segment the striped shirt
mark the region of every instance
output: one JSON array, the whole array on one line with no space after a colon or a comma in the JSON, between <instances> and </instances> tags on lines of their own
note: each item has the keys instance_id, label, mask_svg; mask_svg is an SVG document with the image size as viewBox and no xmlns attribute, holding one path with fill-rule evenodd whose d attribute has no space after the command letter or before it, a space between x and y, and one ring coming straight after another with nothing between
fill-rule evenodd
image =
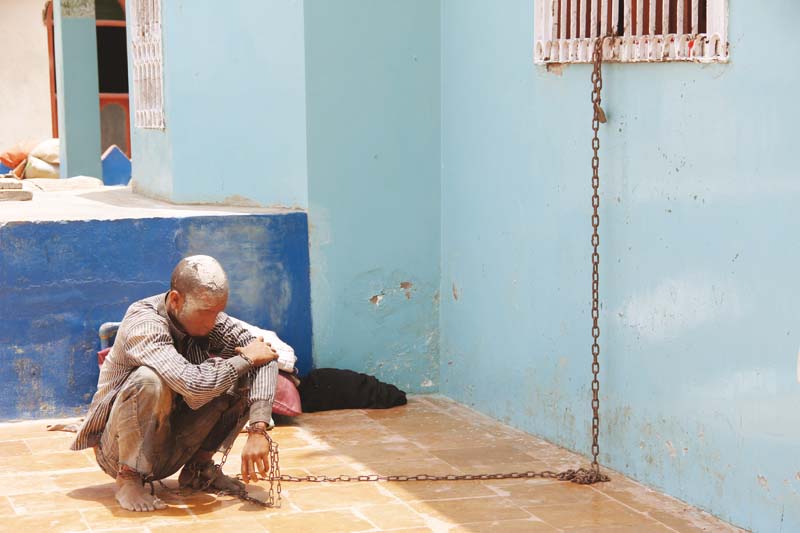
<instances>
[{"instance_id":1,"label":"striped shirt","mask_svg":"<svg viewBox=\"0 0 800 533\"><path fill-rule=\"evenodd\" d=\"M183 332L168 316L165 303L166 294L161 294L135 302L130 306L120 326L112 349L101 367L97 389L84 421L70 449L80 450L97 444L108 419L114 400L130 374L139 366L147 366L159 374L173 391L181 396L190 408L197 409L224 393L234 392L241 377L245 387L249 385L250 422L269 422L275 393L278 370L275 360L254 370L243 357L236 354L235 348L245 346L254 340L254 336L224 313L219 313L214 327L207 337L192 337Z\"/></svg>"}]
</instances>

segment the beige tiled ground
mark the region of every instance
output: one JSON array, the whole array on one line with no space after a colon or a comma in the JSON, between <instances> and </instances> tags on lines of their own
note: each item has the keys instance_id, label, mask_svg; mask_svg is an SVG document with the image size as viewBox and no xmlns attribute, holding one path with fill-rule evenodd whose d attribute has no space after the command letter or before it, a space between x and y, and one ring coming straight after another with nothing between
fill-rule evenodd
<instances>
[{"instance_id":1,"label":"beige tiled ground","mask_svg":"<svg viewBox=\"0 0 800 533\"><path fill-rule=\"evenodd\" d=\"M174 479L166 481L170 491L159 489L159 494L169 505L169 509L146 515L124 511L115 504L112 481L94 464L91 451L65 452L72 434L44 431L45 421L0 424L0 530L24 532L93 531L167 532L172 533L266 531L323 532L387 531L406 532L519 532L558 531L629 532L740 531L678 501L649 490L615 473L611 483L587 487L557 482L520 480L390 483L283 484L283 507L269 511L233 498L197 493L176 494ZM579 457L478 414L454 402L440 397L415 397L407 406L385 411L355 410L304 415L275 429L273 436L280 445L282 473L323 475L372 473L387 474L446 474L538 470L565 464L579 466L585 462ZM235 474L245 436L240 437L229 458L226 473ZM263 498L264 488L256 487L251 494Z\"/></svg>"}]
</instances>

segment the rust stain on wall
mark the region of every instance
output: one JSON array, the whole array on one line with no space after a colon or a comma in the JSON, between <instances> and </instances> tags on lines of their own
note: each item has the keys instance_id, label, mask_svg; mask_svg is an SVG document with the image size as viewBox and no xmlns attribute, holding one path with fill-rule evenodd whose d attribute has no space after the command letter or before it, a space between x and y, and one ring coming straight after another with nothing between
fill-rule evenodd
<instances>
[{"instance_id":1,"label":"rust stain on wall","mask_svg":"<svg viewBox=\"0 0 800 533\"><path fill-rule=\"evenodd\" d=\"M413 286L413 283L408 281L404 281L400 283L400 288L404 290L406 299L411 299L411 290Z\"/></svg>"}]
</instances>

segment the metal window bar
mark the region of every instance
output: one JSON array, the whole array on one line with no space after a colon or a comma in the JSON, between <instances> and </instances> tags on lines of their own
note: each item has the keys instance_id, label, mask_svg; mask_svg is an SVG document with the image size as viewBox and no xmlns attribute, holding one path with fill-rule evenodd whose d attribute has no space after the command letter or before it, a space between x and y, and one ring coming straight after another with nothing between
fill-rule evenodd
<instances>
[{"instance_id":1,"label":"metal window bar","mask_svg":"<svg viewBox=\"0 0 800 533\"><path fill-rule=\"evenodd\" d=\"M537 63L557 62L561 63L588 62L591 58L587 51L593 48L593 40L601 36L614 35L616 39L603 51L607 60L627 62L632 61L728 61L727 26L727 0L536 0L535 22L535 59ZM160 76L146 76L151 83L143 85L144 89L159 92L151 97L160 104L162 89ZM161 69L160 61L154 57L146 66ZM156 8L161 0L143 0ZM159 39L151 44L157 46L160 59L160 26Z\"/></svg>"},{"instance_id":2,"label":"metal window bar","mask_svg":"<svg viewBox=\"0 0 800 533\"><path fill-rule=\"evenodd\" d=\"M656 4L657 4L656 0L649 0L649 15L648 19L649 25L649 35L652 36L656 35Z\"/></svg>"},{"instance_id":3,"label":"metal window bar","mask_svg":"<svg viewBox=\"0 0 800 533\"><path fill-rule=\"evenodd\" d=\"M570 3L570 7L571 7L569 16L570 18L570 38L574 39L578 37L577 30L577 18L578 4L578 0L572 0Z\"/></svg>"},{"instance_id":4,"label":"metal window bar","mask_svg":"<svg viewBox=\"0 0 800 533\"><path fill-rule=\"evenodd\" d=\"M644 23L644 0L634 0L636 3L636 16L635 35L643 35Z\"/></svg>"}]
</instances>

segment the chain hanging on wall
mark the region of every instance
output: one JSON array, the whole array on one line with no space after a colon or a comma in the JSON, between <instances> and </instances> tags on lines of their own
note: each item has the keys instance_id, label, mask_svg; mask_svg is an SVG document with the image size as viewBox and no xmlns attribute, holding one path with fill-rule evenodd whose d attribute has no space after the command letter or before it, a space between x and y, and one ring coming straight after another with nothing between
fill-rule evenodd
<instances>
[{"instance_id":1,"label":"chain hanging on wall","mask_svg":"<svg viewBox=\"0 0 800 533\"><path fill-rule=\"evenodd\" d=\"M452 475L383 475L293 476L280 473L277 443L270 441L271 447L269 471L268 476L259 478L270 482L269 497L265 503L249 496L245 493L229 493L243 500L266 507L278 506L280 501L281 482L312 482L317 483L386 481L391 482L521 479L543 478L587 485L610 481L609 477L600 471L599 457L599 357L600 353L599 340L600 333L599 322L599 202L599 126L607 121L601 106L603 47L606 38L598 38L595 42L593 53L592 88L591 98L593 107L592 130L592 194L591 198L592 210L591 220L592 232L591 238L592 250L591 258L592 268L591 312L592 322L591 332L593 341L591 346L592 362L591 400L592 414L592 442L591 446L592 462L589 468L570 469L558 472L548 470L504 473ZM221 470L227 456L227 450L217 468ZM272 488L277 482L277 499Z\"/></svg>"}]
</instances>

